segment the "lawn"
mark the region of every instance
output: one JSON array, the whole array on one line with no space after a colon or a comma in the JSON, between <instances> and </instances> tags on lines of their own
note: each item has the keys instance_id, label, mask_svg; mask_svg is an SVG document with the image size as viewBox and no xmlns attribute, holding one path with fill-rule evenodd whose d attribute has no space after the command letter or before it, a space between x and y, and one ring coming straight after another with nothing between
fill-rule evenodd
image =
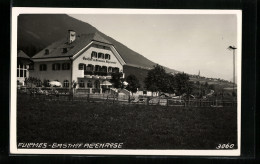
<instances>
[{"instance_id":1,"label":"lawn","mask_svg":"<svg viewBox=\"0 0 260 164\"><path fill-rule=\"evenodd\" d=\"M111 104L104 102L95 103L79 101L57 101L41 100L33 98L28 95L18 95L17 100L17 141L22 142L75 143L109 142L118 143L123 143L123 149L215 149L220 144L235 144L235 149L237 146L237 129L236 120L237 115L236 108L227 107L225 108L194 108L153 106L118 104Z\"/></svg>"}]
</instances>

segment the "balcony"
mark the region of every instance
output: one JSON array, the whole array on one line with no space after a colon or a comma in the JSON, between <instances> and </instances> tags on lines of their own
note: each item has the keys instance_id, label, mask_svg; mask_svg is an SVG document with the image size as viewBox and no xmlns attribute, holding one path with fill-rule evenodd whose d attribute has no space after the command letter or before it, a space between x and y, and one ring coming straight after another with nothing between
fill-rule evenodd
<instances>
[{"instance_id":1,"label":"balcony","mask_svg":"<svg viewBox=\"0 0 260 164\"><path fill-rule=\"evenodd\" d=\"M111 79L113 75L114 74L116 73L114 72L115 73L111 72L94 71L86 71L85 69L84 73L84 77L88 78L99 79ZM123 78L124 78L124 73L120 73L120 77Z\"/></svg>"}]
</instances>

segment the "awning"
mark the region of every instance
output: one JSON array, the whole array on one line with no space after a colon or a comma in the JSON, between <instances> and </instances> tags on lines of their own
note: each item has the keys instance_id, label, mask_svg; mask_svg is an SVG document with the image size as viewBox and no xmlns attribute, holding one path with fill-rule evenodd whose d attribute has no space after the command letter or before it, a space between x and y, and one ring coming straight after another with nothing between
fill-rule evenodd
<instances>
[{"instance_id":1,"label":"awning","mask_svg":"<svg viewBox=\"0 0 260 164\"><path fill-rule=\"evenodd\" d=\"M128 84L125 80L123 83L124 86L127 86Z\"/></svg>"},{"instance_id":2,"label":"awning","mask_svg":"<svg viewBox=\"0 0 260 164\"><path fill-rule=\"evenodd\" d=\"M102 85L111 86L112 85L109 81L105 80L107 81L101 82L103 83L99 85Z\"/></svg>"},{"instance_id":3,"label":"awning","mask_svg":"<svg viewBox=\"0 0 260 164\"><path fill-rule=\"evenodd\" d=\"M60 82L56 81L52 81L48 83L52 86L61 87L62 85Z\"/></svg>"}]
</instances>

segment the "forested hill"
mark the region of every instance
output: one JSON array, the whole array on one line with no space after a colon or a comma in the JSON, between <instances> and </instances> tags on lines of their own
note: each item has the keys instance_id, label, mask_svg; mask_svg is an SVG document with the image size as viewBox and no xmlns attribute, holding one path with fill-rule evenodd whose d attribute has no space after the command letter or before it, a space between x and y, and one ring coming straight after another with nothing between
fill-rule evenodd
<instances>
[{"instance_id":1,"label":"forested hill","mask_svg":"<svg viewBox=\"0 0 260 164\"><path fill-rule=\"evenodd\" d=\"M152 68L156 63L151 61L140 54L130 49L126 46L117 41L101 32L91 25L85 22L76 19L64 14L54 14L56 15L48 14L23 14L18 16L18 50L22 50L30 56L32 56L50 44L62 38L66 37L67 32L70 28L78 33L76 34L86 34L90 33L97 32L103 37L114 45L122 57L129 66L133 66L141 68ZM173 69L165 68L167 72L178 72Z\"/></svg>"}]
</instances>

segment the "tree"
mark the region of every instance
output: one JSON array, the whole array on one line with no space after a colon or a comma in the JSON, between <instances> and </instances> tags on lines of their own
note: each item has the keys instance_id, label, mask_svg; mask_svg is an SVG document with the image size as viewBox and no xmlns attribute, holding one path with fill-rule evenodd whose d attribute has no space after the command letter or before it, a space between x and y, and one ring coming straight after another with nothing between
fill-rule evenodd
<instances>
[{"instance_id":1,"label":"tree","mask_svg":"<svg viewBox=\"0 0 260 164\"><path fill-rule=\"evenodd\" d=\"M208 89L208 85L209 87L208 82L204 82L206 83L204 85L206 89Z\"/></svg>"},{"instance_id":2,"label":"tree","mask_svg":"<svg viewBox=\"0 0 260 164\"><path fill-rule=\"evenodd\" d=\"M215 85L214 84L210 84L208 88L212 90L215 90Z\"/></svg>"},{"instance_id":3,"label":"tree","mask_svg":"<svg viewBox=\"0 0 260 164\"><path fill-rule=\"evenodd\" d=\"M175 93L175 88L176 90L175 85L175 79L174 75L170 74L167 74L164 79L164 81L162 91L164 92L171 93Z\"/></svg>"},{"instance_id":4,"label":"tree","mask_svg":"<svg viewBox=\"0 0 260 164\"><path fill-rule=\"evenodd\" d=\"M43 86L46 87L50 87L49 81L48 80L44 80L43 82Z\"/></svg>"},{"instance_id":5,"label":"tree","mask_svg":"<svg viewBox=\"0 0 260 164\"><path fill-rule=\"evenodd\" d=\"M167 84L166 84L165 80L167 76L165 69L161 66L157 64L153 69L149 70L147 76L144 81L145 85L147 89L153 92L158 91L165 91L166 89Z\"/></svg>"},{"instance_id":6,"label":"tree","mask_svg":"<svg viewBox=\"0 0 260 164\"><path fill-rule=\"evenodd\" d=\"M179 73L175 75L175 87L178 95L181 95L185 93L188 94L190 94L192 90L193 85L189 82L189 76L187 74L183 73Z\"/></svg>"},{"instance_id":7,"label":"tree","mask_svg":"<svg viewBox=\"0 0 260 164\"><path fill-rule=\"evenodd\" d=\"M186 84L186 88L187 92L186 91L188 100L190 99L190 96L192 92L194 87L194 83L190 81L189 80Z\"/></svg>"},{"instance_id":8,"label":"tree","mask_svg":"<svg viewBox=\"0 0 260 164\"><path fill-rule=\"evenodd\" d=\"M132 92L132 94L136 92L137 92L137 88L141 87L140 86L139 80L135 77L137 76L130 74L132 75L127 76L126 80L128 84L126 88L128 90Z\"/></svg>"},{"instance_id":9,"label":"tree","mask_svg":"<svg viewBox=\"0 0 260 164\"><path fill-rule=\"evenodd\" d=\"M42 86L42 81L39 79L34 77L30 77L25 79L25 84L28 85L30 84L31 88L33 85L38 87L41 86Z\"/></svg>"},{"instance_id":10,"label":"tree","mask_svg":"<svg viewBox=\"0 0 260 164\"><path fill-rule=\"evenodd\" d=\"M121 88L124 86L122 84L121 73L113 73L112 76L112 80L111 78L110 82L113 83L115 88Z\"/></svg>"}]
</instances>

